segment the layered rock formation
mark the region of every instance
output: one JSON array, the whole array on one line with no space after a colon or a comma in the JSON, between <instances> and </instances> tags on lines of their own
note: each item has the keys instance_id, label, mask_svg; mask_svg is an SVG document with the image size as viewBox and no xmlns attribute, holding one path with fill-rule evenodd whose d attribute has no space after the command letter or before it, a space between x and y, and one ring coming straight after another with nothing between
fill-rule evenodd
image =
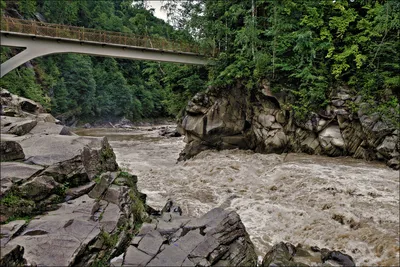
<instances>
[{"instance_id":1,"label":"layered rock formation","mask_svg":"<svg viewBox=\"0 0 400 267\"><path fill-rule=\"evenodd\" d=\"M214 88L210 88L207 93L199 93L189 102L184 116L180 124L181 132L185 134L186 148L181 152L179 160L183 160L191 157L206 149L230 149L234 148L249 149L264 153L300 152L333 156L348 156L368 160L383 160L392 168L399 169L400 147L398 129L382 120L378 114L370 114L366 112L367 104L361 102L361 98L356 96L352 97L345 88L338 88L326 110L318 114L312 114L311 118L305 122L296 120L294 114L280 108L280 104L274 97L268 96L260 92L248 95L247 90L242 85L238 84L226 90L220 91ZM350 108L354 102L359 103L360 109L356 112L351 112Z\"/></svg>"},{"instance_id":2,"label":"layered rock formation","mask_svg":"<svg viewBox=\"0 0 400 267\"><path fill-rule=\"evenodd\" d=\"M257 259L253 245L237 213L229 212L219 208L212 210L200 218L182 217L181 210L170 201L160 213L145 205L145 195L138 192L136 185L137 177L120 171L115 160L115 155L106 138L80 137L71 133L68 128L57 124L53 117L42 110L36 103L25 100L21 102L18 97L2 89L2 107L6 110L1 118L1 159L0 232L1 240L0 265L5 266L25 265L34 266L101 266L105 265L122 266L209 266L214 265L237 266L255 266ZM150 211L156 215L149 216Z\"/></svg>"},{"instance_id":3,"label":"layered rock formation","mask_svg":"<svg viewBox=\"0 0 400 267\"><path fill-rule=\"evenodd\" d=\"M29 100L23 99L1 90L1 102L3 110L1 118L1 175L0 215L1 229L1 266L27 265L56 266L69 266L73 265L84 266L108 261L113 255L117 255L125 251L131 237L138 226L146 217L144 201L144 195L139 193L136 188L137 177L120 171L115 160L115 155L106 138L96 138L80 137L71 133L67 127L55 124L56 120L49 114L43 112L41 106Z\"/></svg>"},{"instance_id":4,"label":"layered rock formation","mask_svg":"<svg viewBox=\"0 0 400 267\"><path fill-rule=\"evenodd\" d=\"M161 215L154 218L151 223L144 224L136 237L132 240L131 244L124 255L114 259L110 262L115 266L231 266L256 266L257 260L253 245L237 213L226 211L220 208L213 209L200 218L193 218L182 216L180 208L169 202L168 202Z\"/></svg>"}]
</instances>

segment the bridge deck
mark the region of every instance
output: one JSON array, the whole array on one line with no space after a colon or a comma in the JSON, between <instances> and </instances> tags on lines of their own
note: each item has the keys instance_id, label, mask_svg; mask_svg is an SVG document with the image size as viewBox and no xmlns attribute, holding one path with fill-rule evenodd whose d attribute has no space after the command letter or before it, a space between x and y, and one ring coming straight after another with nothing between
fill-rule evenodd
<instances>
[{"instance_id":1,"label":"bridge deck","mask_svg":"<svg viewBox=\"0 0 400 267\"><path fill-rule=\"evenodd\" d=\"M49 37L87 42L93 42L107 44L121 45L129 47L140 47L173 52L191 53L206 56L214 56L216 52L200 48L198 45L184 42L177 42L165 39L166 38L157 38L146 36L140 36L129 33L113 32L73 26L55 24L26 20L17 19L6 17L2 17L1 26L1 32L6 33L18 33L22 35Z\"/></svg>"}]
</instances>

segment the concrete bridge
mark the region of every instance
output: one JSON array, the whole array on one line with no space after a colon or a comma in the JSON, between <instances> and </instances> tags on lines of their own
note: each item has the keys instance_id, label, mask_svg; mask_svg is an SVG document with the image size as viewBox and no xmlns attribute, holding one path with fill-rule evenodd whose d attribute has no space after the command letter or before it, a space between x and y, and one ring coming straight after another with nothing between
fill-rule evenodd
<instances>
[{"instance_id":1,"label":"concrete bridge","mask_svg":"<svg viewBox=\"0 0 400 267\"><path fill-rule=\"evenodd\" d=\"M131 59L142 60L148 60L179 63L201 65L207 64L207 58L215 54L201 49L197 46L187 43L170 41L163 38L151 38L148 36L139 36L127 33L121 33L104 31L64 25L60 25L33 21L16 19L3 17L1 22L1 38L0 45L4 46L26 48L26 49L1 64L1 77L17 67L34 58L51 54L64 53L75 53Z\"/></svg>"}]
</instances>

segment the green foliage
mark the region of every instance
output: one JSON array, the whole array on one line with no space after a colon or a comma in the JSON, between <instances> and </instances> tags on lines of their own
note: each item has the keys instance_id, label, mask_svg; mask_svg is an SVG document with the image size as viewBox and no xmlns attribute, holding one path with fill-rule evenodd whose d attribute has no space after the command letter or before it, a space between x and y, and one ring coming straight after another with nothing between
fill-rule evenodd
<instances>
[{"instance_id":1,"label":"green foliage","mask_svg":"<svg viewBox=\"0 0 400 267\"><path fill-rule=\"evenodd\" d=\"M188 66L180 67L186 70L175 74L178 65L155 62L146 62L71 54L56 54L33 60L34 69L27 69L24 65L2 78L0 85L14 93L39 101L52 111L53 115L58 118L73 121L77 118L84 122L93 122L97 120L117 121L123 117L133 120L148 118L175 116L193 94L203 89L207 75L204 69ZM50 22L111 31L126 32L160 38L166 38L177 41L194 42L193 37L186 30L177 30L162 20L154 17L153 11L147 10L145 4L133 5L131 0L122 0L115 1L107 0L96 1L84 0L44 0L38 1L30 0L10 1L6 3L2 1L2 6L5 10L13 8L18 10L29 18L36 12L41 13ZM2 47L2 62L16 54L14 50ZM180 80L179 88L172 88L171 79Z\"/></svg>"},{"instance_id":2,"label":"green foliage","mask_svg":"<svg viewBox=\"0 0 400 267\"><path fill-rule=\"evenodd\" d=\"M107 232L102 229L100 233L100 237L101 237L104 243L104 245L110 248L115 246L118 240L118 234L113 234L111 235Z\"/></svg>"},{"instance_id":3,"label":"green foliage","mask_svg":"<svg viewBox=\"0 0 400 267\"><path fill-rule=\"evenodd\" d=\"M132 213L136 222L144 222L145 220L145 216L144 218L145 213L145 209L143 201L138 197L138 193L136 190L132 189L129 191L129 195L133 202L132 205Z\"/></svg>"},{"instance_id":4,"label":"green foliage","mask_svg":"<svg viewBox=\"0 0 400 267\"><path fill-rule=\"evenodd\" d=\"M184 7L184 12L175 6L177 19L192 27L191 31L198 33L201 42L213 45L221 51L210 71L210 84L222 87L235 84L238 79L249 89L256 89L254 85L260 84L264 80L268 81L272 91L286 98L299 117L305 118L311 113L325 108L332 89L341 84L349 84L355 93L374 100L375 112L384 113L386 117L396 117L394 110L400 94L400 69L399 58L400 2L391 0L377 1L350 1L346 0L324 1L285 0L281 1L267 0L241 1L220 1L202 0L200 4L204 7L196 13L193 5ZM387 100L382 93L388 90L398 95ZM168 0L167 8L173 8L177 1Z\"/></svg>"},{"instance_id":5,"label":"green foliage","mask_svg":"<svg viewBox=\"0 0 400 267\"><path fill-rule=\"evenodd\" d=\"M348 84L355 93L374 101L377 112L389 118L396 100L384 98L390 90L398 100L400 93L399 35L400 25L400 2L391 0L373 1L351 1L347 0L327 1L281 0L218 1L210 0L190 1L164 0L164 7L172 26L153 16L153 10L147 10L146 1L136 1L133 5L131 0L107 1L72 0L68 1L43 0L39 1L20 0L17 6L14 1L8 2L6 8L18 8L23 14L30 14L34 11L42 12L49 22L153 36L188 42L197 42L202 48L219 53L212 65L206 68L154 62L138 62L120 59L100 58L78 55L53 55L34 61L34 70L22 67L4 77L0 84L14 93L33 98L51 108L54 115L67 118L76 117L85 121L94 121L98 119L117 120L123 117L134 120L157 117L176 116L194 94L205 89L208 84L227 88L239 80L249 90L257 90L261 81L267 81L272 91L285 98L301 118L326 107L328 98L333 88L341 84ZM2 60L14 54L14 50L2 48Z\"/></svg>"}]
</instances>

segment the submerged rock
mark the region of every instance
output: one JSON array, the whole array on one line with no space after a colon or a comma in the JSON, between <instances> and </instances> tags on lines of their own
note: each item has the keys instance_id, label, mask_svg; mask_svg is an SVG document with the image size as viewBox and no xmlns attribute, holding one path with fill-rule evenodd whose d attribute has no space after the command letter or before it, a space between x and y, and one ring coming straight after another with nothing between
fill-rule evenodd
<instances>
[{"instance_id":1,"label":"submerged rock","mask_svg":"<svg viewBox=\"0 0 400 267\"><path fill-rule=\"evenodd\" d=\"M272 267L301 266L307 267L308 266L333 266L354 267L355 264L351 256L345 254L338 251L331 251L327 249L320 249L317 247L310 247L304 248L300 245L296 246L296 247L289 243L280 242L272 247L267 253L264 258L262 262L262 267Z\"/></svg>"}]
</instances>

